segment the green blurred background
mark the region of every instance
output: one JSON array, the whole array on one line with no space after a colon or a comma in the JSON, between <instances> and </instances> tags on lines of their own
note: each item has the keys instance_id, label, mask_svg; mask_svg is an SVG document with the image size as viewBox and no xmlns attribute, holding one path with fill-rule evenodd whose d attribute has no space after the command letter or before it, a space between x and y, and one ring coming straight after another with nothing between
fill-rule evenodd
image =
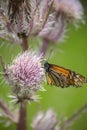
<instances>
[{"instance_id":1,"label":"green blurred background","mask_svg":"<svg viewBox=\"0 0 87 130\"><path fill-rule=\"evenodd\" d=\"M74 27L70 26L72 27L69 28L67 36L68 36L64 42L60 44L60 43L56 45L54 43L54 46L56 46L53 53L53 56L50 57L49 60L50 63L54 63L65 67L75 71L87 77L87 21L85 25L81 25L77 31ZM79 88L70 87L65 89L55 87L47 86L45 83L45 89L48 91L44 92L39 92L42 98L40 101L41 107L43 111L48 110L46 109L52 108L56 111L59 120L70 117L70 116L86 103L87 103L87 84L83 85L83 87ZM5 62L6 60L6 64L11 62L11 59L16 56L20 51L21 53L21 49L19 45L11 45L3 40L0 40L0 55L2 55L4 60ZM87 130L87 113L83 114L81 114L80 118L74 122L72 126L70 127L74 130ZM37 104L32 102L30 105L29 103L27 109L28 113L27 116L28 130L32 130L30 125L38 109L38 105ZM8 96L10 92L10 87L5 85L3 88L3 84L1 84L0 87L0 98L2 98L8 104L9 100ZM4 124L1 123L0 126L0 130L16 130L15 125L11 125L10 127L3 127ZM85 17L87 13L86 6L87 8L87 1L85 0L83 0L83 5L85 9ZM37 46L36 40L32 40L31 38L31 42L33 42L33 45L31 46ZM0 69L1 71L1 67Z\"/></svg>"}]
</instances>

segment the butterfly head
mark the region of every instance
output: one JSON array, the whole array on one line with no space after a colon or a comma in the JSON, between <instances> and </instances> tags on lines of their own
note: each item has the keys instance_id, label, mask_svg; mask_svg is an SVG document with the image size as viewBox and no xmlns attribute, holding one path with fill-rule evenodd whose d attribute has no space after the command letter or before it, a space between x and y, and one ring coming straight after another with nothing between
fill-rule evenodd
<instances>
[{"instance_id":1,"label":"butterfly head","mask_svg":"<svg viewBox=\"0 0 87 130\"><path fill-rule=\"evenodd\" d=\"M44 68L46 72L49 72L50 64L47 62L44 63Z\"/></svg>"}]
</instances>

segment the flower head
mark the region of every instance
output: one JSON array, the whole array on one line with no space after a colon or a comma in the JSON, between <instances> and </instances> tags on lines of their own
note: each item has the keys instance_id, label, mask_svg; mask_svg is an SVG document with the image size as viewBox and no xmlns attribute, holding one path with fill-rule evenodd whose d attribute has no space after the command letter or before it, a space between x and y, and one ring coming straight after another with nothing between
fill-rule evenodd
<instances>
[{"instance_id":1,"label":"flower head","mask_svg":"<svg viewBox=\"0 0 87 130\"><path fill-rule=\"evenodd\" d=\"M49 17L44 27L39 33L38 35L43 38L49 41L55 41L53 42L60 41L63 39L63 38L66 31L66 20L61 13L57 18L57 13L55 12L50 15L49 16Z\"/></svg>"},{"instance_id":2,"label":"flower head","mask_svg":"<svg viewBox=\"0 0 87 130\"><path fill-rule=\"evenodd\" d=\"M28 37L28 36L30 32L30 23L31 15L30 17L31 13L30 15L32 7L32 5L31 7L32 1L30 0L9 0L5 2L3 0L1 3L0 12L3 11L3 13L0 13L0 37L5 38L5 39L15 43L23 44L22 43L23 38ZM5 7L4 5L5 3Z\"/></svg>"},{"instance_id":3,"label":"flower head","mask_svg":"<svg viewBox=\"0 0 87 130\"><path fill-rule=\"evenodd\" d=\"M50 109L44 113L40 112L38 113L36 117L35 117L33 121L32 126L34 130L58 130L58 127L57 122L58 124L56 114L53 110Z\"/></svg>"},{"instance_id":4,"label":"flower head","mask_svg":"<svg viewBox=\"0 0 87 130\"><path fill-rule=\"evenodd\" d=\"M30 29L30 23L29 25L30 20L31 6L31 0L9 0L8 5L8 16L10 23L14 30L17 34L19 37L24 37L28 36Z\"/></svg>"},{"instance_id":5,"label":"flower head","mask_svg":"<svg viewBox=\"0 0 87 130\"><path fill-rule=\"evenodd\" d=\"M7 67L7 73L8 77L7 80L10 85L13 86L13 90L19 98L23 98L27 99L31 98L31 97L37 90L41 89L41 83L43 79L44 74L43 69L41 66L41 56L39 56L33 52L25 51L24 53L19 55L13 60L12 64Z\"/></svg>"},{"instance_id":6,"label":"flower head","mask_svg":"<svg viewBox=\"0 0 87 130\"><path fill-rule=\"evenodd\" d=\"M52 5L53 11L51 8L51 11L48 16L47 20L41 31L39 32L39 36L41 36L41 37L46 39L50 41L59 41L63 39L64 37L65 31L66 33L66 29L68 22L66 21L68 21L76 23L79 21L82 21L83 23L83 8L80 2L78 1L80 0L69 0L71 1L65 0L53 0L53 7Z\"/></svg>"},{"instance_id":7,"label":"flower head","mask_svg":"<svg viewBox=\"0 0 87 130\"><path fill-rule=\"evenodd\" d=\"M68 18L68 20L78 21L82 21L83 17L83 8L79 0L68 0L70 1L66 0L54 0L54 6L56 10L56 11L64 13L67 18Z\"/></svg>"}]
</instances>

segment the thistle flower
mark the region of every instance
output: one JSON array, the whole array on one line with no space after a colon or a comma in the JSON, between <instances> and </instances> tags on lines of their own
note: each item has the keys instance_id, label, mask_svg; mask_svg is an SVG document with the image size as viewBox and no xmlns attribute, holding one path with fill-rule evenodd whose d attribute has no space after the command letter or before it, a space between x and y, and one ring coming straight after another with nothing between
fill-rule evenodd
<instances>
[{"instance_id":1,"label":"thistle flower","mask_svg":"<svg viewBox=\"0 0 87 130\"><path fill-rule=\"evenodd\" d=\"M28 36L30 29L30 24L29 26L30 19L31 15L30 17L31 13L30 15L31 11L31 1L29 0L9 0L8 5L8 15L11 25L14 29L14 30L17 34L19 37L24 37Z\"/></svg>"},{"instance_id":2,"label":"thistle flower","mask_svg":"<svg viewBox=\"0 0 87 130\"><path fill-rule=\"evenodd\" d=\"M7 76L7 78L6 78L10 86L11 85L13 89L13 91L20 100L27 99L32 99L32 98L36 91L41 89L41 83L43 79L44 75L43 68L41 66L41 57L42 59L41 55L39 56L33 52L31 52L25 51L24 53L19 55L13 60L12 64L7 66L7 72L6 70Z\"/></svg>"},{"instance_id":3,"label":"thistle flower","mask_svg":"<svg viewBox=\"0 0 87 130\"><path fill-rule=\"evenodd\" d=\"M35 130L59 130L58 125L56 114L53 110L50 109L44 113L43 112L39 112L35 118L34 119L32 123L32 128Z\"/></svg>"},{"instance_id":4,"label":"thistle flower","mask_svg":"<svg viewBox=\"0 0 87 130\"><path fill-rule=\"evenodd\" d=\"M62 40L66 31L66 24L67 26L66 21L64 15L60 14L57 18L57 13L55 12L50 15L49 16L49 17L44 27L39 33L38 35L44 39L49 40L47 41L52 41L57 42L58 40L58 42Z\"/></svg>"},{"instance_id":5,"label":"thistle flower","mask_svg":"<svg viewBox=\"0 0 87 130\"><path fill-rule=\"evenodd\" d=\"M30 21L31 15L30 17L31 7L32 9L31 4L32 3L31 0L8 0L6 3L5 2L1 1L3 2L1 2L0 12L2 11L4 13L0 13L0 19L1 19L0 26L0 37L4 38L12 42L22 44L22 42L23 38L28 37L28 35L30 31ZM3 23L5 23L4 27L3 24ZM4 3L5 3L5 7L4 5L3 7Z\"/></svg>"},{"instance_id":6,"label":"thistle flower","mask_svg":"<svg viewBox=\"0 0 87 130\"><path fill-rule=\"evenodd\" d=\"M66 27L68 23L67 24L67 20L72 22L77 23L79 21L83 21L83 9L81 3L77 0L69 0L71 1L63 0L54 0L53 3L53 4L52 8L56 9L52 11L51 12L48 17L47 21L45 25L40 32L39 35L40 36L48 40L53 41L61 41L59 40L63 39L64 35L66 31Z\"/></svg>"},{"instance_id":7,"label":"thistle flower","mask_svg":"<svg viewBox=\"0 0 87 130\"><path fill-rule=\"evenodd\" d=\"M47 19L48 19L49 13L50 8L52 3L50 0L46 0L36 1L37 0L33 1L36 3L32 4L32 5L34 8L32 12L32 16L31 14L32 18L32 24L33 22L32 26L31 35L38 35L38 34L43 28L45 24Z\"/></svg>"},{"instance_id":8,"label":"thistle flower","mask_svg":"<svg viewBox=\"0 0 87 130\"><path fill-rule=\"evenodd\" d=\"M59 12L64 13L65 17L69 20L67 21L75 21L73 22L83 21L83 8L79 0L69 0L71 1L63 0L54 0L54 6L55 10Z\"/></svg>"}]
</instances>

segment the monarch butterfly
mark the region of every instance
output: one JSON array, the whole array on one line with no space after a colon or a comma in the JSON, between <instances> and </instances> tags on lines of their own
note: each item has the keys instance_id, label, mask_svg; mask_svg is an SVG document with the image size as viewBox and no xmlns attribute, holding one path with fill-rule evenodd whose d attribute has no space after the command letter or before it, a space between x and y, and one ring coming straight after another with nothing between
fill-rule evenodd
<instances>
[{"instance_id":1,"label":"monarch butterfly","mask_svg":"<svg viewBox=\"0 0 87 130\"><path fill-rule=\"evenodd\" d=\"M83 76L73 71L72 71L69 69L64 68L54 64L50 64L47 62L45 62L44 65L44 67L46 74L47 83L50 85L55 85L55 86L64 88L65 87L69 87L70 85L78 87L81 87L82 85L82 84L87 82L87 78L86 78Z\"/></svg>"}]
</instances>

